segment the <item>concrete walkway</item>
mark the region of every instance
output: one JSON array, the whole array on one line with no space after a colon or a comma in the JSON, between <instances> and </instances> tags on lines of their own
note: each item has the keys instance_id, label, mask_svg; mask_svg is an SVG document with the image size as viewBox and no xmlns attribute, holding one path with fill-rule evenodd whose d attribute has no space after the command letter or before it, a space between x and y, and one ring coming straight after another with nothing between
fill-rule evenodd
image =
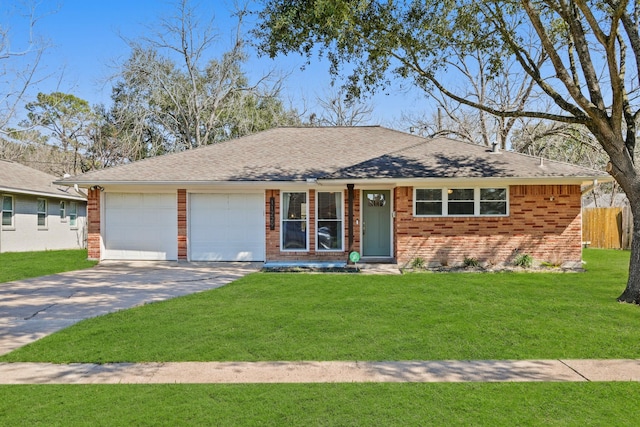
<instances>
[{"instance_id":1,"label":"concrete walkway","mask_svg":"<svg viewBox=\"0 0 640 427\"><path fill-rule=\"evenodd\" d=\"M640 381L640 360L528 360L524 361L423 361L389 362L211 362L120 364L72 364L66 365L27 363L0 363L0 384L153 384L176 383L337 383L390 382L545 382L630 381Z\"/></svg>"}]
</instances>

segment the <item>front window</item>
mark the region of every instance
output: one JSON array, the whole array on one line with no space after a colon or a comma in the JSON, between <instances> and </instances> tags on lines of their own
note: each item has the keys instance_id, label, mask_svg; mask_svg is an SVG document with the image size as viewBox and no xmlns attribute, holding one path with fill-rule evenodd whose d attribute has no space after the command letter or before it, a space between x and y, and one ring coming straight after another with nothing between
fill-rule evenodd
<instances>
[{"instance_id":1,"label":"front window","mask_svg":"<svg viewBox=\"0 0 640 427\"><path fill-rule=\"evenodd\" d=\"M462 215L467 216L474 215L474 189L447 189L447 199L448 215Z\"/></svg>"},{"instance_id":2,"label":"front window","mask_svg":"<svg viewBox=\"0 0 640 427\"><path fill-rule=\"evenodd\" d=\"M508 212L508 188L436 188L424 189L416 188L414 192L414 215L418 217L439 216L505 216Z\"/></svg>"},{"instance_id":3,"label":"front window","mask_svg":"<svg viewBox=\"0 0 640 427\"><path fill-rule=\"evenodd\" d=\"M281 215L281 228L282 248L285 250L308 250L307 245L307 192L282 192Z\"/></svg>"},{"instance_id":4,"label":"front window","mask_svg":"<svg viewBox=\"0 0 640 427\"><path fill-rule=\"evenodd\" d=\"M37 224L39 228L45 228L47 225L47 200L45 199L37 199Z\"/></svg>"},{"instance_id":5,"label":"front window","mask_svg":"<svg viewBox=\"0 0 640 427\"><path fill-rule=\"evenodd\" d=\"M442 189L416 189L415 208L417 216L437 216L442 215Z\"/></svg>"},{"instance_id":6,"label":"front window","mask_svg":"<svg viewBox=\"0 0 640 427\"><path fill-rule=\"evenodd\" d=\"M317 216L316 231L317 229L316 244L318 250L342 250L343 234L343 217L342 208L343 194L340 192L317 192Z\"/></svg>"},{"instance_id":7,"label":"front window","mask_svg":"<svg viewBox=\"0 0 640 427\"><path fill-rule=\"evenodd\" d=\"M13 196L3 195L2 198L2 227L13 227L14 223L13 224L14 210L14 200Z\"/></svg>"},{"instance_id":8,"label":"front window","mask_svg":"<svg viewBox=\"0 0 640 427\"><path fill-rule=\"evenodd\" d=\"M60 217L61 220L64 221L66 220L66 202L64 201L60 201L59 207Z\"/></svg>"},{"instance_id":9,"label":"front window","mask_svg":"<svg viewBox=\"0 0 640 427\"><path fill-rule=\"evenodd\" d=\"M75 202L70 202L69 207L69 223L70 227L77 227L77 203Z\"/></svg>"},{"instance_id":10,"label":"front window","mask_svg":"<svg viewBox=\"0 0 640 427\"><path fill-rule=\"evenodd\" d=\"M487 188L485 189L480 189L480 215L506 215L507 211L507 192L506 188Z\"/></svg>"}]
</instances>

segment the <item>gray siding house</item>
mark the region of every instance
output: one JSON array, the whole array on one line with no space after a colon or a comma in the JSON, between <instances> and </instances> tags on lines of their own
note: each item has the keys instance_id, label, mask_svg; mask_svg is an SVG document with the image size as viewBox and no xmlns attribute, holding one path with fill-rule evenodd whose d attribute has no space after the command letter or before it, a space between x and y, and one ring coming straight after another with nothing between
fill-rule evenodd
<instances>
[{"instance_id":1,"label":"gray siding house","mask_svg":"<svg viewBox=\"0 0 640 427\"><path fill-rule=\"evenodd\" d=\"M0 204L1 214L0 237L0 253L66 249L86 248L86 196L72 187L58 186L53 184L57 177L45 173L11 161L0 160Z\"/></svg>"}]
</instances>

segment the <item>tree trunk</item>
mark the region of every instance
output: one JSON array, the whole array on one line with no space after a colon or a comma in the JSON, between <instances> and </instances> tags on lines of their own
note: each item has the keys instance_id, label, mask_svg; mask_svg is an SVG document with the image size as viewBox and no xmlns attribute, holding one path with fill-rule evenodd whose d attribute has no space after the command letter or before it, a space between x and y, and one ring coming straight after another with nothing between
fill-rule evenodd
<instances>
[{"instance_id":1,"label":"tree trunk","mask_svg":"<svg viewBox=\"0 0 640 427\"><path fill-rule=\"evenodd\" d=\"M637 204L631 201L631 210L633 218L633 234L631 245L631 257L629 265L629 277L625 291L618 297L618 301L621 302L640 304L640 206L633 206Z\"/></svg>"}]
</instances>

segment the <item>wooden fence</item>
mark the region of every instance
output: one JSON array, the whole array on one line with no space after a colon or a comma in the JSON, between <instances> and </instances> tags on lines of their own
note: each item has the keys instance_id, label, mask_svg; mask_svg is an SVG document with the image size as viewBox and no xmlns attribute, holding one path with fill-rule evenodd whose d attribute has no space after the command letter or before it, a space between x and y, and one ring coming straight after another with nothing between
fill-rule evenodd
<instances>
[{"instance_id":1,"label":"wooden fence","mask_svg":"<svg viewBox=\"0 0 640 427\"><path fill-rule=\"evenodd\" d=\"M620 249L630 249L632 234L632 217L629 207L607 207L605 208L584 208L582 212L582 239L585 246L597 248Z\"/></svg>"}]
</instances>

